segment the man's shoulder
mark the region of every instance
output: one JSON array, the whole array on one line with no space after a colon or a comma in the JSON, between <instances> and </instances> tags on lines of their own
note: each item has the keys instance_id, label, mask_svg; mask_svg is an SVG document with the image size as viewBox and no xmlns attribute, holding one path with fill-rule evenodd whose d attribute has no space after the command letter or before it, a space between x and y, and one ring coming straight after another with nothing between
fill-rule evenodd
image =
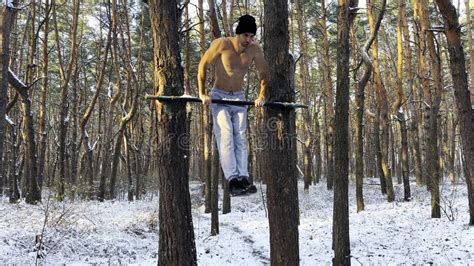
<instances>
[{"instance_id":1,"label":"man's shoulder","mask_svg":"<svg viewBox=\"0 0 474 266\"><path fill-rule=\"evenodd\" d=\"M250 53L255 54L261 51L262 51L262 50L261 46L257 43L251 43L248 47L247 49Z\"/></svg>"},{"instance_id":2,"label":"man's shoulder","mask_svg":"<svg viewBox=\"0 0 474 266\"><path fill-rule=\"evenodd\" d=\"M227 37L220 37L215 39L211 42L213 43L218 44L223 44L230 43L230 39Z\"/></svg>"}]
</instances>

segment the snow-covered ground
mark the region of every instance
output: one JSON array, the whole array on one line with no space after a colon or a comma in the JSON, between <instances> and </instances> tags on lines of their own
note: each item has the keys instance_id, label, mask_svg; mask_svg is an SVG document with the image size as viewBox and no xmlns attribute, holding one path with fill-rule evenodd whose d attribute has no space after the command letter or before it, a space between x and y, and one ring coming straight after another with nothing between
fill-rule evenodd
<instances>
[{"instance_id":1,"label":"snow-covered ground","mask_svg":"<svg viewBox=\"0 0 474 266\"><path fill-rule=\"evenodd\" d=\"M80 201L63 203L45 200L39 206L31 206L24 203L11 205L6 198L0 198L0 265L11 264L46 264L120 264L155 265L157 261L158 241L158 199L155 195L139 201L110 201L105 203ZM412 201L403 203L403 186L396 185L397 201L388 204L373 179L366 179L364 189L366 211L356 214L355 199L355 187L351 183L350 194L350 232L352 261L353 265L417 264L458 265L474 264L474 227L467 225L469 219L466 187L464 182L454 186L447 184L442 186L443 201L442 206L448 209L449 216L455 216L452 222L444 213L441 219L430 219L430 196L426 189L412 186ZM256 265L269 264L269 241L268 222L264 206L265 187L258 184L259 192L250 196L232 198L232 213L219 216L220 235L210 236L210 213L205 215L198 183L192 183L191 189L198 261L200 265ZM327 191L324 184L315 185L305 194L300 183L300 201L301 223L299 228L301 265L327 265L331 263L332 193ZM34 239L42 233L44 247L38 251ZM45 217L49 217L45 226Z\"/></svg>"}]
</instances>

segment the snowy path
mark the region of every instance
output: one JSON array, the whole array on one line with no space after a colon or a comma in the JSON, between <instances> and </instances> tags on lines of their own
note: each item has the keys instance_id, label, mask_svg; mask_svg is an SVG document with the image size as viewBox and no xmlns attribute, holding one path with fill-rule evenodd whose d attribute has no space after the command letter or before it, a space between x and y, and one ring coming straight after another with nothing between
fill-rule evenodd
<instances>
[{"instance_id":1,"label":"snowy path","mask_svg":"<svg viewBox=\"0 0 474 266\"><path fill-rule=\"evenodd\" d=\"M412 187L412 202L402 202L403 186L396 185L397 202L387 203L376 185L365 185L364 190L366 210L358 215L355 210L355 188L351 183L350 194L350 214L351 248L353 265L364 264L416 264L461 265L474 264L474 227L467 226L468 215L466 188L462 183L454 187L456 194L452 195L453 186L444 185L442 194L452 203L456 219L450 222L444 213L442 219L430 219L430 197L425 188ZM44 235L45 248L39 252L42 257L37 261L43 264L68 264L79 263L156 265L158 238L157 219L158 202L156 197L130 203L123 201L100 203L96 202L50 203L48 223ZM232 198L232 213L219 216L220 232L219 236L210 236L210 214L204 214L197 183L192 183L193 213L198 260L200 265L269 265L269 244L268 225L259 184L259 192L251 196ZM8 204L8 198L0 198L0 264L34 264L38 254L35 250L35 236L43 230L47 200L42 205L32 206L22 203L15 205ZM300 202L301 224L299 228L301 265L328 265L331 261L332 194L325 189L325 183L311 187L309 194L304 193L300 187ZM377 182L367 178L366 183Z\"/></svg>"}]
</instances>

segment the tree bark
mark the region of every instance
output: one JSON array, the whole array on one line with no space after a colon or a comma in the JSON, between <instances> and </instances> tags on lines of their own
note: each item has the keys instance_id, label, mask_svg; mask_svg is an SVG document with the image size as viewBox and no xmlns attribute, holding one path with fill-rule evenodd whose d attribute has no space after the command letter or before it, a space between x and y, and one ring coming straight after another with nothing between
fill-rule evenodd
<instances>
[{"instance_id":1,"label":"tree bark","mask_svg":"<svg viewBox=\"0 0 474 266\"><path fill-rule=\"evenodd\" d=\"M186 109L184 104L164 105L156 102L157 113L160 125L160 141L159 145L160 175L159 183L160 187L159 238L159 246L158 265L196 265L197 261L191 210L188 177L183 158L186 154L185 148L179 142L179 137L186 134ZM183 71L181 64L178 27L179 19L176 0L154 0L149 2L149 10L152 28L154 48L154 83L156 94L161 95L181 95L183 91Z\"/></svg>"},{"instance_id":2,"label":"tree bark","mask_svg":"<svg viewBox=\"0 0 474 266\"><path fill-rule=\"evenodd\" d=\"M334 105L334 97L332 80L331 75L331 67L329 49L329 41L327 29L327 18L326 11L325 0L321 0L321 11L320 20L322 33L323 43L323 64L324 89L326 96L326 126L325 139L326 144L325 148L326 158L326 167L327 189L331 191L333 187L334 173L334 118L335 114Z\"/></svg>"},{"instance_id":3,"label":"tree bark","mask_svg":"<svg viewBox=\"0 0 474 266\"><path fill-rule=\"evenodd\" d=\"M472 33L472 25L470 7L470 2L469 0L465 0L465 12L467 32L467 38L469 53L469 76L471 80L470 79L469 90L471 91L470 96L471 94L471 103L474 103L474 43Z\"/></svg>"},{"instance_id":4,"label":"tree bark","mask_svg":"<svg viewBox=\"0 0 474 266\"><path fill-rule=\"evenodd\" d=\"M10 8L3 4L0 11L0 26L1 30L0 47L0 69L1 73L0 80L0 160L0 175L4 174L4 161L2 157L4 152L4 146L5 134L6 130L5 123L6 106L8 83L8 73L10 57L10 35L14 18L14 9ZM13 1L14 6L18 1ZM4 179L1 175L0 179Z\"/></svg>"},{"instance_id":5,"label":"tree bark","mask_svg":"<svg viewBox=\"0 0 474 266\"><path fill-rule=\"evenodd\" d=\"M217 143L213 140L212 155L212 159L211 182L211 235L215 235L219 234L219 222L218 201L218 186L220 179L220 170L221 172L219 161L219 157L217 147Z\"/></svg>"},{"instance_id":6,"label":"tree bark","mask_svg":"<svg viewBox=\"0 0 474 266\"><path fill-rule=\"evenodd\" d=\"M392 203L395 199L391 170L389 166L388 153L389 155L389 130L390 126L389 115L389 108L387 92L382 81L378 59L378 43L375 39L372 49L374 84L376 93L377 111L377 118L379 121L379 128L375 128L380 131L380 143L378 152L379 156L380 173L385 181L387 196L387 201ZM374 0L367 0L369 22L371 33L374 29L375 24L374 20L375 2Z\"/></svg>"},{"instance_id":7,"label":"tree bark","mask_svg":"<svg viewBox=\"0 0 474 266\"><path fill-rule=\"evenodd\" d=\"M308 85L308 78L309 74L308 63L309 59L308 55L308 51L306 43L305 24L304 7L300 0L295 0L298 38L299 39L301 56L300 67L300 85L303 96L303 101L305 105L309 105L310 101L310 97ZM304 188L305 192L309 192L309 187L312 183L313 158L313 154L312 154L314 137L311 130L312 118L309 108L303 110L303 131L304 140L301 145L303 150L304 180Z\"/></svg>"},{"instance_id":8,"label":"tree bark","mask_svg":"<svg viewBox=\"0 0 474 266\"><path fill-rule=\"evenodd\" d=\"M208 0L209 10L210 24L211 28L211 32L213 36L214 39L217 38L221 37L221 32L219 26L216 12L215 7L215 1L213 0Z\"/></svg>"},{"instance_id":9,"label":"tree bark","mask_svg":"<svg viewBox=\"0 0 474 266\"><path fill-rule=\"evenodd\" d=\"M403 105L405 98L403 88L403 63L404 55L403 40L402 40L404 24L406 21L405 15L406 11L406 0L399 0L399 7L397 29L397 84L397 100L394 106L400 128L401 142L401 154L402 174L404 189L404 200L408 202L411 197L409 178L408 146L408 137L406 119L403 110ZM409 44L404 47L410 50ZM405 43L409 43L409 39L405 39ZM412 69L407 69L408 73Z\"/></svg>"},{"instance_id":10,"label":"tree bark","mask_svg":"<svg viewBox=\"0 0 474 266\"><path fill-rule=\"evenodd\" d=\"M69 84L73 71L76 66L77 54L77 33L80 5L80 1L75 0L73 4L73 18L70 43L71 41L71 49L67 68L65 74L62 66L60 71L61 77L61 101L59 135L59 156L60 180L58 196L60 200L63 200L65 196L65 187L70 178L71 177L66 177L67 160L66 162L66 141L69 122L69 101L68 96ZM56 29L55 29L58 46L58 50L60 50L59 41L60 36L58 35L57 22L55 23ZM61 56L60 52L57 56Z\"/></svg>"},{"instance_id":11,"label":"tree bark","mask_svg":"<svg viewBox=\"0 0 474 266\"><path fill-rule=\"evenodd\" d=\"M49 64L49 57L48 55L49 51L48 47L49 35L49 23L52 6L47 0L45 3L45 8L46 12L44 20L43 36L43 40L42 55L43 59L42 72L43 78L41 86L41 96L38 121L39 123L39 128L40 136L39 143L38 166L38 173L41 184L44 178L45 164L45 159L47 144L47 137L46 122L47 118L46 111L46 107L48 95L49 77L48 78Z\"/></svg>"},{"instance_id":12,"label":"tree bark","mask_svg":"<svg viewBox=\"0 0 474 266\"><path fill-rule=\"evenodd\" d=\"M429 178L428 182L431 195L432 218L440 218L441 214L440 205L440 193L439 191L440 173L438 139L438 114L440 106L442 90L441 69L441 64L439 56L436 50L434 39L435 37L433 33L430 29L430 25L426 0L420 0L418 3L418 10L420 18L422 40L424 40L424 46L428 49L431 66L428 66L428 55L421 54L422 64L422 77L425 81L423 88L423 96L425 103L425 115L424 124L426 140L426 169L428 169L428 174ZM430 76L428 74L430 68L434 88L431 89L429 80Z\"/></svg>"},{"instance_id":13,"label":"tree bark","mask_svg":"<svg viewBox=\"0 0 474 266\"><path fill-rule=\"evenodd\" d=\"M465 159L465 173L468 192L470 219L469 224L474 226L474 112L471 105L466 70L464 53L461 41L461 36L460 27L456 10L449 0L435 0L441 13L445 24L445 32L448 44L448 50L450 57L450 67L453 83L454 93L456 101L456 105L458 113L463 152Z\"/></svg>"},{"instance_id":14,"label":"tree bark","mask_svg":"<svg viewBox=\"0 0 474 266\"><path fill-rule=\"evenodd\" d=\"M355 17L355 12L349 10L357 5L357 1L343 0L338 0L338 21L337 26L338 30L337 59L336 111L335 116L335 123L337 126L335 133L335 164L334 189L333 228L333 242L334 256L332 261L334 265L351 265L350 254L349 221L348 191L349 181L349 93L350 86L349 73L350 44L349 39L350 28Z\"/></svg>"},{"instance_id":15,"label":"tree bark","mask_svg":"<svg viewBox=\"0 0 474 266\"><path fill-rule=\"evenodd\" d=\"M376 38L384 15L384 9L382 9L374 26L374 30L372 32L370 38L366 42L362 50L361 57L362 55L362 60L366 67L366 69L362 78L358 83L358 89L356 97L357 111L357 130L357 138L356 161L356 188L357 210L359 212L364 210L363 189L364 165L364 132L365 88L369 80L373 70L373 65L368 54L369 49Z\"/></svg>"},{"instance_id":16,"label":"tree bark","mask_svg":"<svg viewBox=\"0 0 474 266\"><path fill-rule=\"evenodd\" d=\"M107 39L104 51L104 58L102 58L102 62L98 76L94 94L89 104L84 113L80 124L81 138L86 156L86 167L85 171L86 175L86 179L88 184L88 197L90 200L93 196L93 182L94 178L93 163L93 155L94 145L91 145L88 132L86 128L89 120L98 98L102 88L103 82L106 72L108 57L111 45L111 28L109 28ZM102 195L102 199L105 197Z\"/></svg>"},{"instance_id":17,"label":"tree bark","mask_svg":"<svg viewBox=\"0 0 474 266\"><path fill-rule=\"evenodd\" d=\"M269 149L266 157L265 172L267 188L270 236L270 257L272 265L297 265L299 260L297 178L294 149L295 144L295 115L294 110L267 108L265 111ZM267 92L267 98L268 102L277 101L293 102L294 98L294 88L291 88L289 66L290 62L289 47L288 16L288 2L284 0L264 0L264 8L264 48L266 61L271 63L269 67L269 82Z\"/></svg>"}]
</instances>

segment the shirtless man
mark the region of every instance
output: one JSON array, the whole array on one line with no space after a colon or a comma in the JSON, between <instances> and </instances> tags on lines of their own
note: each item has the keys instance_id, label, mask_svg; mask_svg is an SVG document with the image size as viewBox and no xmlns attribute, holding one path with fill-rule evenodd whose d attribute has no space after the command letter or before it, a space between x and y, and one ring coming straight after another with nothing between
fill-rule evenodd
<instances>
[{"instance_id":1,"label":"shirtless man","mask_svg":"<svg viewBox=\"0 0 474 266\"><path fill-rule=\"evenodd\" d=\"M256 26L255 19L249 15L243 15L239 20L235 37L224 37L214 40L200 60L198 71L198 80L199 96L203 104L210 105L213 99L238 100L245 100L245 93L242 89L244 77L253 61L258 69L260 79L260 92L258 98L254 101L257 107L263 106L265 99L265 92L268 76L268 67L259 44L253 43L256 32ZM221 104L211 104L211 111L213 118L213 130L217 143L221 166L225 176L229 183L229 191L234 196L257 192L256 188L249 183L248 162L248 153L246 137L247 117L247 107ZM208 95L206 91L206 71L208 65L215 65L215 82Z\"/></svg>"}]
</instances>

